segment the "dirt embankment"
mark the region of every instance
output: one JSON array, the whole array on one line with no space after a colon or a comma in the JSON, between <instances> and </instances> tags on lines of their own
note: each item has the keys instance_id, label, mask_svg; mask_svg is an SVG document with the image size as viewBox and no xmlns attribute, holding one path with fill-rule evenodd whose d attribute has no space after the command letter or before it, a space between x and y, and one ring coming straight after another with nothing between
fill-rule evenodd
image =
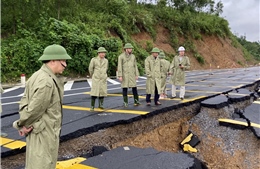
<instances>
[{"instance_id":1,"label":"dirt embankment","mask_svg":"<svg viewBox=\"0 0 260 169\"><path fill-rule=\"evenodd\" d=\"M235 130L230 128L219 126L217 119L220 117L230 117L233 110L233 105L222 109L216 110L206 108L202 108L199 114L187 121L183 118L163 126L161 126L152 131L138 135L137 137L132 138L113 144L113 148L120 146L132 146L144 148L151 147L161 151L175 152L176 153L180 151L179 143L180 143L187 133L188 129L198 136L201 142L196 147L198 152L192 154L205 163L209 169L259 169L260 165L259 149L260 145L259 141L250 130ZM234 106L237 107L243 107L245 103L244 104Z\"/></svg>"},{"instance_id":2,"label":"dirt embankment","mask_svg":"<svg viewBox=\"0 0 260 169\"><path fill-rule=\"evenodd\" d=\"M248 61L244 58L242 50L233 46L231 39L223 38L215 36L207 36L203 35L201 40L193 40L194 45L199 54L204 57L205 64L200 64L197 60L193 54L188 51L186 53L187 56L189 56L191 63L191 70L211 69L224 68L240 68L252 64L254 64L253 61ZM147 42L152 43L154 47L157 47L161 49L167 53L165 54L176 54L177 46L173 48L170 44L171 38L170 40L170 35L169 31L161 26L157 26L157 34L155 42L148 33L144 32L139 33L134 35L132 35L132 39L144 48L148 47L147 46ZM182 38L179 38L179 44L185 46L186 39Z\"/></svg>"}]
</instances>

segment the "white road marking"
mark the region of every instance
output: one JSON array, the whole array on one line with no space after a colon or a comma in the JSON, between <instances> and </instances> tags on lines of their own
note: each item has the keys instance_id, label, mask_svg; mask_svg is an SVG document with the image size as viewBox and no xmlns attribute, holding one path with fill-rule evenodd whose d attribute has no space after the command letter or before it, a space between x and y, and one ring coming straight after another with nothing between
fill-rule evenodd
<instances>
[{"instance_id":1,"label":"white road marking","mask_svg":"<svg viewBox=\"0 0 260 169\"><path fill-rule=\"evenodd\" d=\"M25 94L23 92L22 94L18 95L19 96L21 97Z\"/></svg>"},{"instance_id":2,"label":"white road marking","mask_svg":"<svg viewBox=\"0 0 260 169\"><path fill-rule=\"evenodd\" d=\"M73 85L74 81L72 81L69 83L64 85L64 92L66 87L68 91L69 90L71 91L84 90L89 90L92 86L92 79L87 79L87 81L90 87L86 87L71 89L72 88L68 86L71 85ZM24 91L23 93L18 95L14 96L1 97L0 99L3 100L13 98L20 98L24 95ZM4 93L5 93L21 88L21 86L17 86L7 89L5 89ZM77 95L81 95L85 93L81 92L80 93L66 94L65 93L64 97L68 97ZM2 103L3 106L6 105L18 104L20 102L18 101L16 102L14 102ZM114 84L109 84L106 86L114 86L115 84L119 84L121 83L114 80L110 79L113 80L110 82ZM109 89L108 87L108 91L117 90L122 88L120 87L114 87L116 88L111 88ZM143 86L145 86L146 85L141 83L146 81L140 80L141 84L137 85L137 87L140 86L138 87ZM139 75L139 78L144 79L146 79L146 77L140 77ZM66 86L67 84L67 88Z\"/></svg>"},{"instance_id":3,"label":"white road marking","mask_svg":"<svg viewBox=\"0 0 260 169\"><path fill-rule=\"evenodd\" d=\"M139 76L139 78L143 79L147 79L147 77Z\"/></svg>"},{"instance_id":4,"label":"white road marking","mask_svg":"<svg viewBox=\"0 0 260 169\"><path fill-rule=\"evenodd\" d=\"M7 105L14 104L18 104L20 102L16 101L18 102L14 102L2 103L2 106Z\"/></svg>"},{"instance_id":5,"label":"white road marking","mask_svg":"<svg viewBox=\"0 0 260 169\"><path fill-rule=\"evenodd\" d=\"M109 78L106 80L115 85L120 84L120 83L116 81Z\"/></svg>"},{"instance_id":6,"label":"white road marking","mask_svg":"<svg viewBox=\"0 0 260 169\"><path fill-rule=\"evenodd\" d=\"M74 82L75 81L68 81L64 86L64 91L67 91L71 89Z\"/></svg>"},{"instance_id":7,"label":"white road marking","mask_svg":"<svg viewBox=\"0 0 260 169\"><path fill-rule=\"evenodd\" d=\"M16 86L11 88L5 89L4 88L4 93L6 93L20 88L20 86Z\"/></svg>"},{"instance_id":8,"label":"white road marking","mask_svg":"<svg viewBox=\"0 0 260 169\"><path fill-rule=\"evenodd\" d=\"M92 79L87 79L87 81L90 87L92 87Z\"/></svg>"}]
</instances>

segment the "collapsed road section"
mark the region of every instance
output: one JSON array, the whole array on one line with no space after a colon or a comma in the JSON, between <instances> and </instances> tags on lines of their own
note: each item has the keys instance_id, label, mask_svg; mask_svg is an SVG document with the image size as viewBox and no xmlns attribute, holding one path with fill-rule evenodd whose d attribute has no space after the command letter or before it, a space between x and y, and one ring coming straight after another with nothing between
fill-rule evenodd
<instances>
[{"instance_id":1,"label":"collapsed road section","mask_svg":"<svg viewBox=\"0 0 260 169\"><path fill-rule=\"evenodd\" d=\"M259 94L254 89L258 90L258 86L254 86L247 89L238 89L225 94L216 96L205 100L200 103L195 103L191 105L155 115L132 123L113 127L72 140L67 144L62 145L61 150L62 158L80 155L89 159L79 163L97 168L128 168L126 169L139 168L194 168L198 169L205 168L221 168L232 169L236 168L251 169L258 169L260 165L259 146L260 148L259 133L256 134L257 127L252 127L252 125L244 126L243 130L238 128L233 128L234 124L222 126L220 119L238 119L237 113L241 111L246 112L251 111L247 114L256 114L260 115L258 102ZM193 137L196 136L196 139L191 139L186 142L190 148L185 149L179 144L193 132ZM86 150L79 149L75 152L75 147L67 147L76 142ZM241 121L246 120L250 123L254 123L255 119L250 120L245 112L244 116L247 119L240 118ZM236 98L229 96L237 93ZM247 91L247 93L241 94L242 91ZM99 153L100 147L104 147ZM105 151L102 155L98 155Z\"/></svg>"}]
</instances>

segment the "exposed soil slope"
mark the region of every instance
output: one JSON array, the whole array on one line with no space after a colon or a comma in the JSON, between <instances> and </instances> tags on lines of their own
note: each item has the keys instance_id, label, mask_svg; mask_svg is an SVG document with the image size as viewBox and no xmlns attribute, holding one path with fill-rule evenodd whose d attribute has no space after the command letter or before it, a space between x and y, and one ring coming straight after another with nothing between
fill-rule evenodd
<instances>
[{"instance_id":1,"label":"exposed soil slope","mask_svg":"<svg viewBox=\"0 0 260 169\"><path fill-rule=\"evenodd\" d=\"M186 53L187 56L189 56L191 63L191 70L208 69L213 68L211 69L222 68L237 68L242 67L250 63L246 61L240 48L235 48L232 44L231 39L225 39L215 36L202 36L202 40L192 40L198 52L205 60L205 64L201 65L196 59L193 54L188 51ZM148 33L144 32L132 35L132 39L140 45L146 49L147 42L152 43L154 47L157 47L163 50L168 54L176 54L177 46L173 48L170 44L170 34L168 30L161 26L157 26L157 34L155 42ZM185 39L180 37L179 42L180 46L185 43Z\"/></svg>"}]
</instances>

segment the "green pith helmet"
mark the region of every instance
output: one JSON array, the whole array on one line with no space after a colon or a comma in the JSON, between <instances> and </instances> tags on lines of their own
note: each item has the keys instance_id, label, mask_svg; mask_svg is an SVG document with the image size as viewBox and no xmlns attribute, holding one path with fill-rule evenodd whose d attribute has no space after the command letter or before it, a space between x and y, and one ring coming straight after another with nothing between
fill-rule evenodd
<instances>
[{"instance_id":1,"label":"green pith helmet","mask_svg":"<svg viewBox=\"0 0 260 169\"><path fill-rule=\"evenodd\" d=\"M165 58L165 54L162 50L159 55L159 58Z\"/></svg>"},{"instance_id":2,"label":"green pith helmet","mask_svg":"<svg viewBox=\"0 0 260 169\"><path fill-rule=\"evenodd\" d=\"M160 52L159 48L156 47L152 49L151 53L160 53Z\"/></svg>"},{"instance_id":3,"label":"green pith helmet","mask_svg":"<svg viewBox=\"0 0 260 169\"><path fill-rule=\"evenodd\" d=\"M106 53L108 51L103 47L99 47L97 53Z\"/></svg>"},{"instance_id":4,"label":"green pith helmet","mask_svg":"<svg viewBox=\"0 0 260 169\"><path fill-rule=\"evenodd\" d=\"M72 58L67 54L67 53L65 48L59 45L55 44L53 45L47 46L44 50L43 54L38 60L42 61L55 60L67 60Z\"/></svg>"},{"instance_id":5,"label":"green pith helmet","mask_svg":"<svg viewBox=\"0 0 260 169\"><path fill-rule=\"evenodd\" d=\"M124 47L124 49L133 49L134 48L131 43L126 43Z\"/></svg>"}]
</instances>

